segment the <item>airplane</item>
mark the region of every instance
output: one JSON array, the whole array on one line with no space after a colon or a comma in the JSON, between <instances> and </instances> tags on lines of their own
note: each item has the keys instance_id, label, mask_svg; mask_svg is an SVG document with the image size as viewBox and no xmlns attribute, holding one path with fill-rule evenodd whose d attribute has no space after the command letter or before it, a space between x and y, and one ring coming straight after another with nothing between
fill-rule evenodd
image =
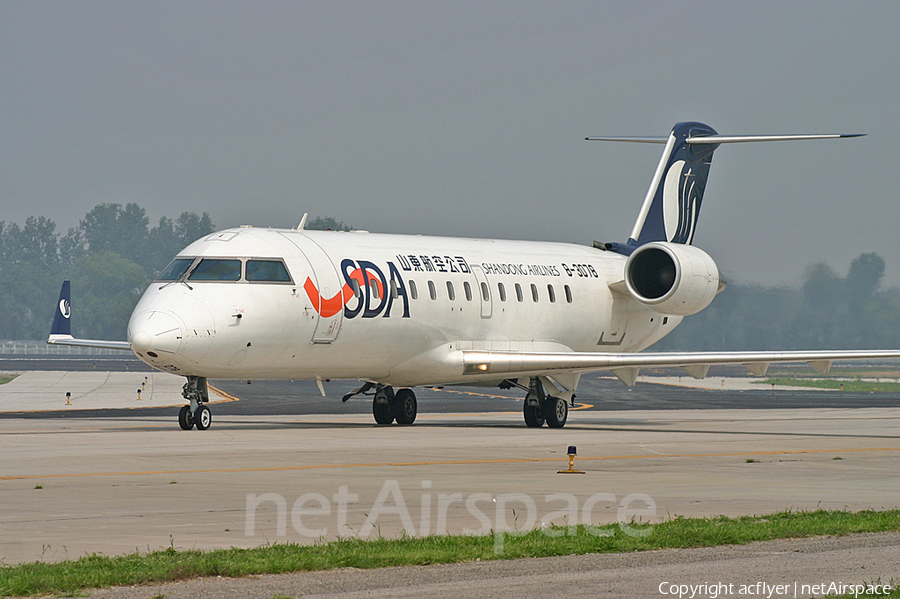
<instances>
[{"instance_id":1,"label":"airplane","mask_svg":"<svg viewBox=\"0 0 900 599\"><path fill-rule=\"evenodd\" d=\"M207 379L311 379L325 396L323 381L354 378L362 384L342 400L358 394L371 395L374 420L381 425L412 425L417 415L416 386L465 385L517 388L524 392L523 419L529 428L563 428L582 373L609 370L628 387L635 384L640 368L678 366L695 378L704 379L711 365L744 364L753 375L763 376L771 363L806 362L824 373L836 359L900 358L898 350L843 351L644 352L687 317L706 308L725 287L713 258L692 244L714 150L730 143L848 138L859 134L769 135L723 135L699 122L680 122L664 137L592 137L587 140L652 143L665 146L630 236L625 242L563 243L305 230L306 214L295 229L237 227L209 234L184 248L145 291L130 317L125 341L77 339L71 335L71 295L68 281L64 281L48 343L129 350L154 369L186 377L178 420L182 429L208 430L212 421Z\"/></svg>"}]
</instances>

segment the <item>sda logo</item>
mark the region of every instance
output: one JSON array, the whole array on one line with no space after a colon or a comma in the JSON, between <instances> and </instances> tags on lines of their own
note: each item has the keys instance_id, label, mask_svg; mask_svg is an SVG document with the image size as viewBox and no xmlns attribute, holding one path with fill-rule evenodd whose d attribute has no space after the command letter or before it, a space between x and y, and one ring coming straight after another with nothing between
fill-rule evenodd
<instances>
[{"instance_id":1,"label":"sda logo","mask_svg":"<svg viewBox=\"0 0 900 599\"><path fill-rule=\"evenodd\" d=\"M403 318L409 318L409 301L406 286L399 271L393 262L387 261L388 273L387 277L380 267L369 261L344 259L341 264L341 270L345 283L340 291L331 298L322 297L315 283L308 277L304 285L304 289L317 312L324 318L332 317L342 310L345 318L351 319L359 316L363 318L390 317L395 299L403 303Z\"/></svg>"}]
</instances>

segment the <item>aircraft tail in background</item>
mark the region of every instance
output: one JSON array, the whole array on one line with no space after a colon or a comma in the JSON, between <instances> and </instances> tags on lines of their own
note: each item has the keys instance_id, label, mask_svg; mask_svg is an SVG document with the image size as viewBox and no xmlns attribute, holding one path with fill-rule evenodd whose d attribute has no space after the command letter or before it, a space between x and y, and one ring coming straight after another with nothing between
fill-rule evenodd
<instances>
[{"instance_id":1,"label":"aircraft tail in background","mask_svg":"<svg viewBox=\"0 0 900 599\"><path fill-rule=\"evenodd\" d=\"M56 307L50 335L53 336L71 336L71 307L70 302L71 298L70 281L67 280L63 282Z\"/></svg>"},{"instance_id":2,"label":"aircraft tail in background","mask_svg":"<svg viewBox=\"0 0 900 599\"><path fill-rule=\"evenodd\" d=\"M58 301L55 308L54 317L47 343L51 345L61 345L81 347L92 347L106 349L131 350L130 344L125 341L113 341L86 339L75 339L71 334L71 292L70 281L64 280L61 287Z\"/></svg>"}]
</instances>

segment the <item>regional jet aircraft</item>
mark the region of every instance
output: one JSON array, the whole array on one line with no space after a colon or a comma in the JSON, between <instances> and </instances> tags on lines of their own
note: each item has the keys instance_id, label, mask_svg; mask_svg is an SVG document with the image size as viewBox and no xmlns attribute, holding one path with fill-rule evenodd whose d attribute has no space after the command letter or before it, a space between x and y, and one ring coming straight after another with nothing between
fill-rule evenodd
<instances>
[{"instance_id":1,"label":"regional jet aircraft","mask_svg":"<svg viewBox=\"0 0 900 599\"><path fill-rule=\"evenodd\" d=\"M900 351L651 352L641 352L673 330L683 318L704 309L724 287L713 259L692 243L714 149L735 142L827 139L853 135L724 136L702 123L683 122L662 138L602 137L594 140L658 143L665 147L630 237L626 242L574 244L304 230L305 217L296 229L233 228L211 234L185 247L151 284L135 307L123 342L76 339L70 333L70 291L65 281L48 343L126 349L157 370L187 377L178 421L182 428L205 430L211 425L207 379L314 379L324 396L323 379L358 379L362 385L351 394L370 394L377 424L412 425L418 412L414 387L452 385L500 386L524 391L523 415L527 427L564 427L582 373L607 370L631 387L642 367L679 366L695 378L703 378L712 364L742 364L761 377L771 363L805 361L824 373L835 359L898 358Z\"/></svg>"}]
</instances>

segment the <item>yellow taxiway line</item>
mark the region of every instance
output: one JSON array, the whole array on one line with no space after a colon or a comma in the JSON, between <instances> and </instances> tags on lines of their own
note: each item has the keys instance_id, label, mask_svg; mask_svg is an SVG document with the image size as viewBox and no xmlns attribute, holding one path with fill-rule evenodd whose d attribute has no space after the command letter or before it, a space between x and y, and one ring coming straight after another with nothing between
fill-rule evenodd
<instances>
[{"instance_id":1,"label":"yellow taxiway line","mask_svg":"<svg viewBox=\"0 0 900 599\"><path fill-rule=\"evenodd\" d=\"M403 462L381 462L338 464L311 464L299 466L244 468L225 468L182 470L163 470L120 472L102 472L32 475L18 475L0 476L0 481L4 481L52 478L108 477L155 475L225 473L274 472L343 468L435 466L473 465L554 462L562 462L564 458L554 457L552 458L519 458L472 460L450 460ZM792 450L774 450L718 453L666 454L621 455L601 456L578 456L579 462L590 461L656 459L706 458L785 455L863 452L900 452L900 447L884 447L882 448L843 448Z\"/></svg>"}]
</instances>

